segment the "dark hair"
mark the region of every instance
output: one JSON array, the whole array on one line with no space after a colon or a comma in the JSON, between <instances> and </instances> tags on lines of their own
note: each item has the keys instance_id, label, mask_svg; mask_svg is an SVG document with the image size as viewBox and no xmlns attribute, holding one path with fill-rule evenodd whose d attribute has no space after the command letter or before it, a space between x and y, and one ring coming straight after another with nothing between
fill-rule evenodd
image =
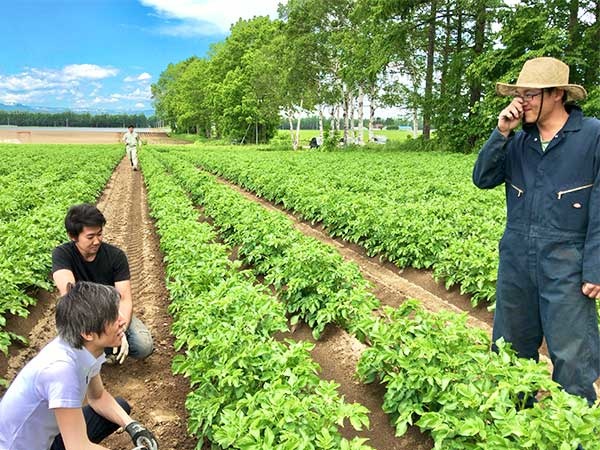
<instances>
[{"instance_id":1,"label":"dark hair","mask_svg":"<svg viewBox=\"0 0 600 450\"><path fill-rule=\"evenodd\" d=\"M134 126L135 125L132 124L128 125L128 128L134 128Z\"/></svg>"},{"instance_id":2,"label":"dark hair","mask_svg":"<svg viewBox=\"0 0 600 450\"><path fill-rule=\"evenodd\" d=\"M102 227L106 224L106 220L101 211L96 206L89 204L78 204L80 205L75 205L69 208L65 220L65 227L69 236L75 238L79 235L85 226L95 227L99 226Z\"/></svg>"},{"instance_id":3,"label":"dark hair","mask_svg":"<svg viewBox=\"0 0 600 450\"><path fill-rule=\"evenodd\" d=\"M114 287L85 281L81 281L74 284L68 285L66 294L58 299L55 315L57 329L60 337L71 346L78 349L84 345L83 333L95 333L99 335L103 334L107 325L118 320L120 295Z\"/></svg>"},{"instance_id":4,"label":"dark hair","mask_svg":"<svg viewBox=\"0 0 600 450\"><path fill-rule=\"evenodd\" d=\"M568 92L564 89L563 88L562 102L563 106L567 101L568 95ZM550 93L557 89L561 89L559 88L552 87L548 88L543 88L543 91L547 93Z\"/></svg>"}]
</instances>

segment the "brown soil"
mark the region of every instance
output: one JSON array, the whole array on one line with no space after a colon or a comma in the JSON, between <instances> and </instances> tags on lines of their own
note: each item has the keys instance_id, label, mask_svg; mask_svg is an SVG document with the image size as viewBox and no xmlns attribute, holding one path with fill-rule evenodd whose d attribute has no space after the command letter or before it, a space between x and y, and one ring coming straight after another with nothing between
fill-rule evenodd
<instances>
[{"instance_id":1,"label":"brown soil","mask_svg":"<svg viewBox=\"0 0 600 450\"><path fill-rule=\"evenodd\" d=\"M321 366L321 378L334 381L339 385L339 391L348 402L358 402L370 410L369 416L370 426L367 430L356 431L349 426L342 429L342 435L349 439L355 437L368 438L367 444L378 450L428 450L433 448L433 440L428 436L424 434L416 427L409 427L408 431L401 437L395 437L395 430L390 421L389 417L382 409L385 387L377 383L365 384L357 380L355 373L358 361L363 351L366 347L356 339L340 328L329 325L317 342L312 336L312 331L306 324L301 324L292 332L281 337L291 338L297 341L308 341L315 345L311 354L313 359Z\"/></svg>"},{"instance_id":2,"label":"brown soil","mask_svg":"<svg viewBox=\"0 0 600 450\"><path fill-rule=\"evenodd\" d=\"M123 365L103 365L102 377L107 390L128 400L132 406L132 416L150 428L156 436L163 450L190 450L196 448L196 440L186 436L187 415L183 404L190 387L184 377L176 377L171 374L171 362L174 355L173 338L170 334L171 317L167 314L168 296L164 282L164 273L158 239L148 213L145 189L141 173L132 171L128 162L124 159L115 170L98 204L106 217L105 240L120 247L128 254L132 278L134 312L148 327L153 335L155 349L153 354L142 362L128 358ZM11 380L21 367L55 336L54 315L54 302L56 294L40 293L38 302L27 319L9 319L9 329L28 337L30 343L29 347L11 346L8 360L0 361L0 375ZM127 433L117 433L104 442L107 447L117 449L130 449L132 445Z\"/></svg>"},{"instance_id":3,"label":"brown soil","mask_svg":"<svg viewBox=\"0 0 600 450\"><path fill-rule=\"evenodd\" d=\"M54 129L50 127L46 128L37 128L29 129L25 127L21 129L16 129L0 128L0 143L39 143L50 144L54 143L71 144L121 144L121 139L125 130L121 132L99 130L101 131L74 130ZM156 131L150 132L139 132L140 137L144 143L155 144L189 144L189 141L169 138L166 132Z\"/></svg>"}]
</instances>

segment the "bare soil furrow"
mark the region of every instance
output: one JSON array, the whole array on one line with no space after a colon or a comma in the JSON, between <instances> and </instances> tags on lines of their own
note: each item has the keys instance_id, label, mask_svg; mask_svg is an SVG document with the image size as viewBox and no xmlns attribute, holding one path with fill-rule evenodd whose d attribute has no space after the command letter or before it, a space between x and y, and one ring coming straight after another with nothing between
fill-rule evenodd
<instances>
[{"instance_id":1,"label":"bare soil furrow","mask_svg":"<svg viewBox=\"0 0 600 450\"><path fill-rule=\"evenodd\" d=\"M114 395L120 395L127 399L133 407L132 416L149 427L159 439L161 450L191 450L196 448L196 440L187 435L187 413L184 405L189 386L184 377L176 377L171 374L171 362L174 355L173 338L170 333L171 318L167 312L169 300L164 281L164 270L157 236L147 208L145 187L141 173L132 171L128 161L124 159L116 168L97 204L108 220L104 231L105 241L119 246L127 253L130 265L134 306L134 313L149 327L154 339L154 353L144 361L138 361L128 358L122 366L104 365L102 374L105 386ZM9 329L27 337L29 341L29 346L12 345L7 361L0 361L0 375L9 380L48 342L55 336L54 311L56 293L41 292L37 294L39 301L31 310L28 319L10 318ZM129 450L132 445L127 433L117 433L102 443L109 448Z\"/></svg>"},{"instance_id":2,"label":"bare soil furrow","mask_svg":"<svg viewBox=\"0 0 600 450\"><path fill-rule=\"evenodd\" d=\"M196 442L186 435L187 415L184 404L189 387L184 377L174 377L170 370L173 355L173 339L169 332L171 319L167 312L168 293L164 284L164 272L158 241L148 212L145 189L141 173L132 169L125 158L117 168L113 189L98 203L107 218L106 235L110 242L120 247L127 253L130 264L134 309L134 314L148 326L154 336L155 352L143 362L128 358L123 366L107 366L102 369L105 383L115 395L121 395L129 400L134 408L133 415L143 423L150 427L158 438L162 449L174 450L195 448ZM126 434L117 434L106 442L116 448L127 446L129 438Z\"/></svg>"}]
</instances>

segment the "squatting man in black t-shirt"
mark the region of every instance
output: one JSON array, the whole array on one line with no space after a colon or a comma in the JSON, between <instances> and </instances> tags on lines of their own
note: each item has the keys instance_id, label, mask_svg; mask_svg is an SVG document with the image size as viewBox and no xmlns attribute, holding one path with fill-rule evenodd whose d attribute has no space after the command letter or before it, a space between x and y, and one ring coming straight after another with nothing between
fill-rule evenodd
<instances>
[{"instance_id":1,"label":"squatting man in black t-shirt","mask_svg":"<svg viewBox=\"0 0 600 450\"><path fill-rule=\"evenodd\" d=\"M74 205L68 210L65 220L66 231L71 240L55 248L52 254L52 276L61 296L66 295L68 282L87 281L114 286L121 296L119 311L126 323L126 330L122 338L121 346L105 351L109 354L115 354L115 360L122 364L128 355L137 359L142 359L150 355L153 350L152 336L146 326L133 315L132 297L129 266L125 253L119 248L107 243L102 242L102 233L106 220L102 213L93 205L87 204Z\"/></svg>"}]
</instances>

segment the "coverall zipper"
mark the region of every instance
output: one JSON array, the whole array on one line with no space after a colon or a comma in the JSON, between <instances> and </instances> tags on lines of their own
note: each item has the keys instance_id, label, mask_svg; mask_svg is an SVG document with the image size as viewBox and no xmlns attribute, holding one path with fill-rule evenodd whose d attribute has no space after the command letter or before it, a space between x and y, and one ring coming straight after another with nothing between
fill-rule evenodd
<instances>
[{"instance_id":1,"label":"coverall zipper","mask_svg":"<svg viewBox=\"0 0 600 450\"><path fill-rule=\"evenodd\" d=\"M592 187L593 185L594 184L590 184L586 185L571 189L563 191L559 191L557 194L558 199L560 200L564 194L575 192L581 190Z\"/></svg>"},{"instance_id":2,"label":"coverall zipper","mask_svg":"<svg viewBox=\"0 0 600 450\"><path fill-rule=\"evenodd\" d=\"M510 186L518 192L517 197L520 197L524 192L525 191L521 189L514 185L515 184L510 183Z\"/></svg>"}]
</instances>

